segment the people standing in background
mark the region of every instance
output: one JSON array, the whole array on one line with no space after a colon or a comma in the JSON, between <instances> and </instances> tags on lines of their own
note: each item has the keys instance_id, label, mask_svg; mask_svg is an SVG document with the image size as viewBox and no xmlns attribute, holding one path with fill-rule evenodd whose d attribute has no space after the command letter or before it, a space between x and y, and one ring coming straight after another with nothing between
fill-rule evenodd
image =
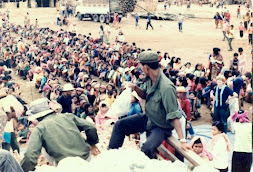
<instances>
[{"instance_id":1,"label":"people standing in background","mask_svg":"<svg viewBox=\"0 0 253 172\"><path fill-rule=\"evenodd\" d=\"M120 21L118 13L116 13L116 29L119 29L120 28L119 23L119 19Z\"/></svg>"},{"instance_id":2,"label":"people standing in background","mask_svg":"<svg viewBox=\"0 0 253 172\"><path fill-rule=\"evenodd\" d=\"M243 34L245 30L245 29L242 22L240 22L239 31L240 38L243 38Z\"/></svg>"},{"instance_id":3,"label":"people standing in background","mask_svg":"<svg viewBox=\"0 0 253 172\"><path fill-rule=\"evenodd\" d=\"M105 37L104 41L106 44L110 43L111 29L110 25L108 24L110 23L106 23L106 25L104 31L104 39Z\"/></svg>"},{"instance_id":4,"label":"people standing in background","mask_svg":"<svg viewBox=\"0 0 253 172\"><path fill-rule=\"evenodd\" d=\"M222 28L224 28L222 30L224 38L223 39L224 42L226 38L227 39L228 39L226 35L226 33L229 28L229 23L225 20L223 20L223 24Z\"/></svg>"},{"instance_id":5,"label":"people standing in background","mask_svg":"<svg viewBox=\"0 0 253 172\"><path fill-rule=\"evenodd\" d=\"M61 22L60 24L61 20L60 11L57 11L57 25L61 26Z\"/></svg>"},{"instance_id":6,"label":"people standing in background","mask_svg":"<svg viewBox=\"0 0 253 172\"><path fill-rule=\"evenodd\" d=\"M241 14L241 10L240 5L237 9L237 18L241 19L239 18L241 18L240 12Z\"/></svg>"},{"instance_id":7,"label":"people standing in background","mask_svg":"<svg viewBox=\"0 0 253 172\"><path fill-rule=\"evenodd\" d=\"M10 18L10 12L8 8L6 11L6 16L9 21Z\"/></svg>"},{"instance_id":8,"label":"people standing in background","mask_svg":"<svg viewBox=\"0 0 253 172\"><path fill-rule=\"evenodd\" d=\"M104 38L103 40L104 36L104 30L103 25L100 25L99 36L100 34L100 42L103 42Z\"/></svg>"},{"instance_id":9,"label":"people standing in background","mask_svg":"<svg viewBox=\"0 0 253 172\"><path fill-rule=\"evenodd\" d=\"M148 13L147 20L146 30L148 30L148 26L150 26L152 29L153 31L153 27L151 23L151 18L150 13Z\"/></svg>"},{"instance_id":10,"label":"people standing in background","mask_svg":"<svg viewBox=\"0 0 253 172\"><path fill-rule=\"evenodd\" d=\"M253 30L253 23L251 23L249 28L248 29L248 37L249 45L252 44L253 46L253 41L251 40L253 40L252 36Z\"/></svg>"},{"instance_id":11,"label":"people standing in background","mask_svg":"<svg viewBox=\"0 0 253 172\"><path fill-rule=\"evenodd\" d=\"M135 15L135 26L136 30L138 26L140 29L139 22L139 16L137 12Z\"/></svg>"},{"instance_id":12,"label":"people standing in background","mask_svg":"<svg viewBox=\"0 0 253 172\"><path fill-rule=\"evenodd\" d=\"M216 28L217 29L220 22L221 19L222 21L222 18L218 12L217 12L215 16L214 17Z\"/></svg>"},{"instance_id":13,"label":"people standing in background","mask_svg":"<svg viewBox=\"0 0 253 172\"><path fill-rule=\"evenodd\" d=\"M35 27L39 27L38 20L36 17L35 22Z\"/></svg>"},{"instance_id":14,"label":"people standing in background","mask_svg":"<svg viewBox=\"0 0 253 172\"><path fill-rule=\"evenodd\" d=\"M227 30L227 35L229 48L231 48L227 51L232 51L233 50L232 45L232 41L234 38L234 26L232 25L231 24L230 29Z\"/></svg>"},{"instance_id":15,"label":"people standing in background","mask_svg":"<svg viewBox=\"0 0 253 172\"><path fill-rule=\"evenodd\" d=\"M179 13L178 20L178 22L179 32L183 32L182 29L183 19L183 15L182 17L181 13Z\"/></svg>"},{"instance_id":16,"label":"people standing in background","mask_svg":"<svg viewBox=\"0 0 253 172\"><path fill-rule=\"evenodd\" d=\"M244 17L244 26L247 31L248 29L248 25L250 21L250 14L248 11Z\"/></svg>"},{"instance_id":17,"label":"people standing in background","mask_svg":"<svg viewBox=\"0 0 253 172\"><path fill-rule=\"evenodd\" d=\"M228 9L225 17L228 23L230 23L231 17L231 13L230 15L229 11Z\"/></svg>"}]
</instances>

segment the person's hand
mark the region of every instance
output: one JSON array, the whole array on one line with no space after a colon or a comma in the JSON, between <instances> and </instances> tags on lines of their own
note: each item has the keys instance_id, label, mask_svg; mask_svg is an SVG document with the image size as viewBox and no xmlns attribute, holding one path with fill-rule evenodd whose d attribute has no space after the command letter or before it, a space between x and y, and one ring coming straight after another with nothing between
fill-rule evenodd
<instances>
[{"instance_id":1,"label":"person's hand","mask_svg":"<svg viewBox=\"0 0 253 172\"><path fill-rule=\"evenodd\" d=\"M136 85L130 82L126 84L126 87L131 88L133 90L134 90Z\"/></svg>"},{"instance_id":2,"label":"person's hand","mask_svg":"<svg viewBox=\"0 0 253 172\"><path fill-rule=\"evenodd\" d=\"M191 150L192 149L190 145L184 142L181 142L181 148L185 151Z\"/></svg>"},{"instance_id":3,"label":"person's hand","mask_svg":"<svg viewBox=\"0 0 253 172\"><path fill-rule=\"evenodd\" d=\"M92 145L94 146L91 146L91 151L92 155L96 156L101 153L99 149L98 149L96 145Z\"/></svg>"},{"instance_id":4,"label":"person's hand","mask_svg":"<svg viewBox=\"0 0 253 172\"><path fill-rule=\"evenodd\" d=\"M0 141L3 143L5 143L5 140L3 139Z\"/></svg>"}]
</instances>

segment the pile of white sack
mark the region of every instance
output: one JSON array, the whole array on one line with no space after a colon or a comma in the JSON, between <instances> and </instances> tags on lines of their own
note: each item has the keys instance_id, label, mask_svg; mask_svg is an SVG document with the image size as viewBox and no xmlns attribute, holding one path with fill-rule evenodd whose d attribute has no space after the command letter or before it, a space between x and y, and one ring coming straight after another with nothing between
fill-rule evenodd
<instances>
[{"instance_id":1,"label":"pile of white sack","mask_svg":"<svg viewBox=\"0 0 253 172\"><path fill-rule=\"evenodd\" d=\"M64 159L60 161L57 167L50 166L44 165L37 168L35 172L68 172L72 171L77 172L98 172L102 171L115 172L152 172L156 171L160 172L167 171L187 172L189 171L187 167L184 163L176 161L177 162L171 163L170 161L152 160L148 158L145 154L140 151L134 149L128 148L124 149L122 148L117 150L116 149L103 152L98 156L94 158L89 162L86 161L78 157L69 157ZM202 171L209 172L217 172L209 167L199 167L194 169L194 172L204 172Z\"/></svg>"}]
</instances>

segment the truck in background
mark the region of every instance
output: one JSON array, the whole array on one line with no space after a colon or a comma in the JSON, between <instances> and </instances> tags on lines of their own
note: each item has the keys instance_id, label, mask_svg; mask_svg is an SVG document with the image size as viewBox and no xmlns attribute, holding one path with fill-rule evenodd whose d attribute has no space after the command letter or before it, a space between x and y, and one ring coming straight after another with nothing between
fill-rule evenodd
<instances>
[{"instance_id":1,"label":"truck in background","mask_svg":"<svg viewBox=\"0 0 253 172\"><path fill-rule=\"evenodd\" d=\"M109 16L109 21L112 22L114 13L118 13L119 17L119 21L121 21L121 18L125 16L126 15L122 13L120 9L120 5L118 2L118 0L81 0L77 2L76 11L75 9L76 15L80 21L84 18L89 18L94 21L97 22L105 23L106 21L106 17Z\"/></svg>"}]
</instances>

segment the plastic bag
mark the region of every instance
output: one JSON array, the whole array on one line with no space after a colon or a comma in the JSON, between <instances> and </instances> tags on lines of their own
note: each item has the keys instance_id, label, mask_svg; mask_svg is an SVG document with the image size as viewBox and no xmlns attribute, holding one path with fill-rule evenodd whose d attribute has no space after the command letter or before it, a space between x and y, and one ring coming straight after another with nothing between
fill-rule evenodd
<instances>
[{"instance_id":1,"label":"plastic bag","mask_svg":"<svg viewBox=\"0 0 253 172\"><path fill-rule=\"evenodd\" d=\"M116 99L115 101L110 108L106 114L107 117L115 118L116 117L120 117L126 115L127 115L130 110L131 106L131 102L132 92L131 88L128 88L122 92Z\"/></svg>"}]
</instances>

